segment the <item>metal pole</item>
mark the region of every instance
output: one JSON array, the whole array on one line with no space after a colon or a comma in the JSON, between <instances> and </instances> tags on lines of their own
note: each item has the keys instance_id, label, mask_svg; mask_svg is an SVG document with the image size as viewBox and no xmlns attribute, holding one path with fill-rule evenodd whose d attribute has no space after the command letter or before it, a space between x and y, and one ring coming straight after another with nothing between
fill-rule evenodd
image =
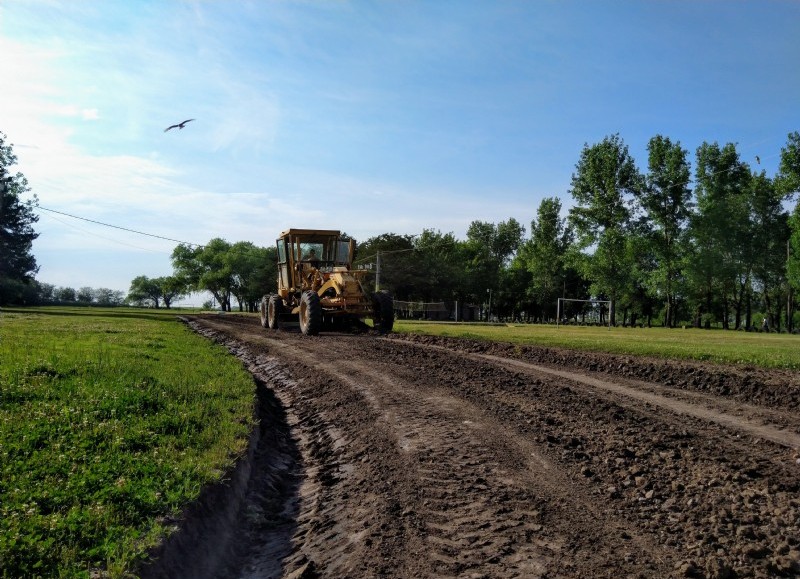
<instances>
[{"instance_id":1,"label":"metal pole","mask_svg":"<svg viewBox=\"0 0 800 579\"><path fill-rule=\"evenodd\" d=\"M377 251L376 256L377 256L376 261L376 270L375 287L375 291L378 292L380 287L380 251Z\"/></svg>"}]
</instances>

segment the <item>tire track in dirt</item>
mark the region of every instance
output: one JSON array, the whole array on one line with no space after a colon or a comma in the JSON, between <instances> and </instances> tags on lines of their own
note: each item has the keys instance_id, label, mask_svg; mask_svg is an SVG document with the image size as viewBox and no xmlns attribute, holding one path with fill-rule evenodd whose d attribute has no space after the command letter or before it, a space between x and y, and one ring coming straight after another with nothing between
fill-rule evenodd
<instances>
[{"instance_id":1,"label":"tire track in dirt","mask_svg":"<svg viewBox=\"0 0 800 579\"><path fill-rule=\"evenodd\" d=\"M728 428L745 432L757 438L762 438L793 449L800 448L800 435L768 424L760 424L742 417L718 411L698 403L696 399L691 402L685 402L659 393L649 392L607 380L603 380L575 372L571 372L489 354L458 352L456 354L467 358L483 360L507 369L514 369L535 375L548 374L598 389L614 393L681 414L714 422ZM667 391L665 387L641 382L639 386L645 386L657 391ZM443 346L427 345L418 347L437 349L453 354L453 351ZM754 412L758 409L752 408Z\"/></svg>"},{"instance_id":2,"label":"tire track in dirt","mask_svg":"<svg viewBox=\"0 0 800 579\"><path fill-rule=\"evenodd\" d=\"M562 462L572 463L595 487L598 504L608 504L607 517L621 516L638 523L639 527L689 556L686 560L677 559L678 569L700 576L751 576L754 570L768 568L771 576L793 575L792 569L799 571L797 541L793 538L800 528L797 469L791 454L779 446L733 436L705 420L683 417L633 397L602 390L589 389L552 372L539 373L533 389L519 378L538 375L528 369L523 376L516 372L518 366L503 359L492 361L498 369L494 376L482 370L483 356L440 349L420 348L420 355L443 383L458 371L473 374L476 385L464 393L484 409L517 424L522 433L526 427L556 452L561 451ZM536 401L548 393L562 399L563 410L548 403L544 408ZM456 388L464 388L458 380L452 380ZM383 354L391 356L397 353L389 349ZM544 419L529 419L544 414Z\"/></svg>"},{"instance_id":3,"label":"tire track in dirt","mask_svg":"<svg viewBox=\"0 0 800 579\"><path fill-rule=\"evenodd\" d=\"M431 395L412 379L398 380L396 368L375 368L375 362L342 361L365 341L349 337L319 350L317 340L283 342L266 339L266 343L281 351L281 356L308 364L344 385L358 391L381 415L396 439L399 450L414 456L420 500L413 511L423 521L426 532L426 555L433 564L432 576L459 576L468 573L509 576L534 577L543 575L548 566L573 570L576 557L602 575L601 568L606 568L610 577L621 566L637 567L632 563L656 558L657 546L620 521L614 521L611 537L624 537L625 549L619 551L617 543L608 543L609 527L594 522L604 520L589 498L583 499L575 492L576 481L546 463L530 444L496 423L487 423L482 411L451 396ZM559 528L572 535L580 528L581 545L567 543ZM594 549L587 549L584 543L590 537ZM498 463L497 456L507 457Z\"/></svg>"},{"instance_id":4,"label":"tire track in dirt","mask_svg":"<svg viewBox=\"0 0 800 579\"><path fill-rule=\"evenodd\" d=\"M267 383L280 394L303 454L304 479L291 549L280 562L283 576L497 577L653 576L708 577L792 576L800 573L800 471L777 441L757 443L750 438L760 424L724 412L737 403L729 400L697 406L689 395L676 400L659 383L633 387L631 379L610 388L571 379L583 375L498 356L484 357L392 339L342 335L308 338L292 332L266 332L249 321L216 318L202 322L233 337L251 359L267 360L260 375L286 374L292 381ZM750 433L741 439L731 435L731 428ZM739 419L727 422L714 419L724 415ZM277 554L261 551L268 560Z\"/></svg>"},{"instance_id":5,"label":"tire track in dirt","mask_svg":"<svg viewBox=\"0 0 800 579\"><path fill-rule=\"evenodd\" d=\"M335 378L336 382L359 392L383 418L383 423L394 436L398 452L410 455L413 465L407 472L417 490L417 500L400 514L414 514L424 527L425 556L431 566L430 575L442 577L470 574L495 576L500 568L503 576L542 577L547 564L560 550L561 539L531 539L542 532L541 512L531 508L531 501L542 503L519 488L507 488L508 484L497 477L496 472L502 470L490 453L474 436L474 428L453 411L451 400L434 397L419 397L412 385L388 378L386 373L368 369L362 364L341 360L346 351L326 349L324 353L306 349L303 343L293 345L288 353L279 341L272 345L291 358L308 360L314 354L311 364L320 372ZM522 501L511 498L522 494Z\"/></svg>"}]
</instances>

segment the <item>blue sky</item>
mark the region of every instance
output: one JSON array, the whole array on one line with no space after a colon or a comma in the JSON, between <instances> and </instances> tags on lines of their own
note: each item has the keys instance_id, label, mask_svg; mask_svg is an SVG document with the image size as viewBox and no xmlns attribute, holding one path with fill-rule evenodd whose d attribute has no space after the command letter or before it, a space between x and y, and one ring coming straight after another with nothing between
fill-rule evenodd
<instances>
[{"instance_id":1,"label":"blue sky","mask_svg":"<svg viewBox=\"0 0 800 579\"><path fill-rule=\"evenodd\" d=\"M427 227L463 238L471 220L498 222L513 217L528 227L542 198L557 195L568 209L570 180L582 148L619 132L642 171L647 168L646 143L658 133L681 142L691 155L702 142L737 143L741 159L774 175L787 134L800 128L800 2L788 1L377 1L104 1L2 0L0 10L0 125L42 207L201 245L214 237L269 246L286 227L340 228L360 240L386 232L416 235ZM34 251L41 268L37 279L58 285L104 287L127 291L132 277L168 275L172 270L169 257L175 243L116 230L42 211ZM163 129L187 118L197 119L181 131Z\"/></svg>"}]
</instances>

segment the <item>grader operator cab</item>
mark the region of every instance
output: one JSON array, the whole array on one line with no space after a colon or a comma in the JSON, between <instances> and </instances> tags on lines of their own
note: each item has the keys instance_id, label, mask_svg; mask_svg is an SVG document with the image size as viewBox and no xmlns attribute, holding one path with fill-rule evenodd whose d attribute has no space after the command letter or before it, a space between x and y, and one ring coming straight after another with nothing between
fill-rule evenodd
<instances>
[{"instance_id":1,"label":"grader operator cab","mask_svg":"<svg viewBox=\"0 0 800 579\"><path fill-rule=\"evenodd\" d=\"M389 294L380 291L369 296L361 282L367 271L352 269L356 241L342 239L339 231L328 230L288 229L281 234L277 241L278 268L277 293L263 296L261 306L261 326L276 329L285 323L299 321L301 332L306 335L315 335L324 329L336 329L355 324L363 326L363 318L372 317L374 329L381 333L391 332L394 321L393 300Z\"/></svg>"}]
</instances>

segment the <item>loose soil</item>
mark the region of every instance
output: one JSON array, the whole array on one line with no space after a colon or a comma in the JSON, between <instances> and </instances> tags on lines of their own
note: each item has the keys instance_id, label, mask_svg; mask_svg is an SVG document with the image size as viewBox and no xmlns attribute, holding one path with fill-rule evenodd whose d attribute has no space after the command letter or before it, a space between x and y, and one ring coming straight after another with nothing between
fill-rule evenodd
<instances>
[{"instance_id":1,"label":"loose soil","mask_svg":"<svg viewBox=\"0 0 800 579\"><path fill-rule=\"evenodd\" d=\"M259 578L372 577L708 577L800 577L800 374L792 372L657 360L556 349L408 335L328 334L308 338L293 330L267 331L252 316L195 316L186 322L239 357L256 379L260 426L228 482L207 491L176 525L178 530L137 573L144 577L170 576Z\"/></svg>"}]
</instances>

